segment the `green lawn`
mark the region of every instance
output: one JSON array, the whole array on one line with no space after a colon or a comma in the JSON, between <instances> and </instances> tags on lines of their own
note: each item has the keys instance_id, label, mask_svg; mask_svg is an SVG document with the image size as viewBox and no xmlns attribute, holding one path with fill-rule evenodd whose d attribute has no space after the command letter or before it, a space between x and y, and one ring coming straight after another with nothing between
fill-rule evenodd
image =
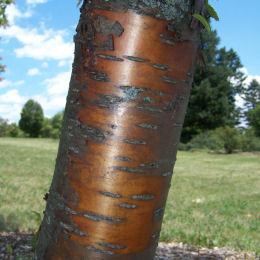
<instances>
[{"instance_id":1,"label":"green lawn","mask_svg":"<svg viewBox=\"0 0 260 260\"><path fill-rule=\"evenodd\" d=\"M179 152L165 214L160 240L168 242L174 240L198 246L218 247L227 246L240 250L250 251L260 253L260 156L251 154L245 155L239 154L229 155L213 154L194 152ZM42 212L45 205L43 198L49 187L53 172L58 145L58 141L47 139L22 139L0 138L0 231L11 231L18 230L23 231L36 230L39 224L39 218L35 212Z\"/></svg>"}]
</instances>

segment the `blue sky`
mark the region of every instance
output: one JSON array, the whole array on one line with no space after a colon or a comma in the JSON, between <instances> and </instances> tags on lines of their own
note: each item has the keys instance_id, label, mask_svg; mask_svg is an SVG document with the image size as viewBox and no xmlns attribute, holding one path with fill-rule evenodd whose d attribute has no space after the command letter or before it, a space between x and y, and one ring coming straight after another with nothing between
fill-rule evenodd
<instances>
[{"instance_id":1,"label":"blue sky","mask_svg":"<svg viewBox=\"0 0 260 260\"><path fill-rule=\"evenodd\" d=\"M11 122L18 122L23 104L30 98L38 101L44 109L44 115L50 117L64 108L70 77L74 46L73 41L73 37L79 16L79 11L76 7L77 0L17 0L15 5L10 6L7 11L10 25L7 29L0 29L1 40L0 43L0 54L3 58L2 63L7 65L6 72L0 76L5 78L0 83L0 117L7 119ZM251 0L247 2L244 0L210 0L211 4L215 7L219 14L221 21L217 23L213 22L212 27L217 30L221 40L220 46L226 46L228 49L233 48L239 55L244 66L243 70L248 76L248 82L255 78L260 81L260 22L258 14L260 7L260 0Z\"/></svg>"}]
</instances>

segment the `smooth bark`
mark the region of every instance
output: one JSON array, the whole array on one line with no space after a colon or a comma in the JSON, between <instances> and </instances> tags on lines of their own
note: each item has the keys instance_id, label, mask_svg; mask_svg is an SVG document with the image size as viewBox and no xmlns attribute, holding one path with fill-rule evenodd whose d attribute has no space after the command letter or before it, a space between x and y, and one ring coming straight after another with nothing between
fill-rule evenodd
<instances>
[{"instance_id":1,"label":"smooth bark","mask_svg":"<svg viewBox=\"0 0 260 260\"><path fill-rule=\"evenodd\" d=\"M75 38L75 56L55 171L39 236L36 255L38 259L141 259L153 259L159 237L164 210L176 155L177 148L189 96L199 41L199 27L197 22L191 19L191 13L197 8L201 9L204 5L194 5L193 1L177 0L175 6L168 6L161 1L85 1L81 9L81 15Z\"/></svg>"}]
</instances>

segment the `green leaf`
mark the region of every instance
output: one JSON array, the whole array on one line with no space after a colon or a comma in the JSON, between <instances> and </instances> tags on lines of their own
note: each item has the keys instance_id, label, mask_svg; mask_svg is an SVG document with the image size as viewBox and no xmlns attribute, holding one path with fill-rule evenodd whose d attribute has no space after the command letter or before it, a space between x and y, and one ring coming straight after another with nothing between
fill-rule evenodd
<instances>
[{"instance_id":1,"label":"green leaf","mask_svg":"<svg viewBox=\"0 0 260 260\"><path fill-rule=\"evenodd\" d=\"M206 19L202 16L199 14L193 14L193 18L194 17L197 19L201 22L208 32L212 31L211 30L210 26Z\"/></svg>"},{"instance_id":2,"label":"green leaf","mask_svg":"<svg viewBox=\"0 0 260 260\"><path fill-rule=\"evenodd\" d=\"M78 0L77 5L77 7L81 4L82 0Z\"/></svg>"},{"instance_id":3,"label":"green leaf","mask_svg":"<svg viewBox=\"0 0 260 260\"><path fill-rule=\"evenodd\" d=\"M217 13L213 7L209 4L208 5L208 1L206 1L206 7L211 17L212 17L217 21L219 21L219 18Z\"/></svg>"},{"instance_id":4,"label":"green leaf","mask_svg":"<svg viewBox=\"0 0 260 260\"><path fill-rule=\"evenodd\" d=\"M10 255L12 255L13 252L13 248L9 245L8 244L7 250Z\"/></svg>"}]
</instances>

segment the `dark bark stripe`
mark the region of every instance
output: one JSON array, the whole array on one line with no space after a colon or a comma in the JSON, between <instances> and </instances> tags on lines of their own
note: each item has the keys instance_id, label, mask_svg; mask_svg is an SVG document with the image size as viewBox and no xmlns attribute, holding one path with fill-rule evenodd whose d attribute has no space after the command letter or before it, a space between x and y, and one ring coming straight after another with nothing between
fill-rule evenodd
<instances>
[{"instance_id":1,"label":"dark bark stripe","mask_svg":"<svg viewBox=\"0 0 260 260\"><path fill-rule=\"evenodd\" d=\"M122 203L117 205L120 207L130 209L134 209L138 207L134 204Z\"/></svg>"},{"instance_id":2,"label":"dark bark stripe","mask_svg":"<svg viewBox=\"0 0 260 260\"><path fill-rule=\"evenodd\" d=\"M92 141L95 142L103 142L105 140L105 136L102 130L96 127L90 125L86 125L82 127L82 131L83 137L87 138L87 139Z\"/></svg>"},{"instance_id":3,"label":"dark bark stripe","mask_svg":"<svg viewBox=\"0 0 260 260\"><path fill-rule=\"evenodd\" d=\"M176 85L178 83L176 79L171 77L166 76L162 76L162 80L167 83L172 85Z\"/></svg>"},{"instance_id":4,"label":"dark bark stripe","mask_svg":"<svg viewBox=\"0 0 260 260\"><path fill-rule=\"evenodd\" d=\"M107 82L111 81L110 80L107 74L103 72L99 71L91 70L93 71L88 71L89 75L90 78L96 81Z\"/></svg>"},{"instance_id":5,"label":"dark bark stripe","mask_svg":"<svg viewBox=\"0 0 260 260\"><path fill-rule=\"evenodd\" d=\"M82 216L94 221L98 222L103 221L105 221L115 223L119 223L124 221L125 220L121 218L117 218L104 215L91 212L87 213L83 213Z\"/></svg>"},{"instance_id":6,"label":"dark bark stripe","mask_svg":"<svg viewBox=\"0 0 260 260\"><path fill-rule=\"evenodd\" d=\"M147 143L145 141L132 138L127 138L129 139L125 139L122 141L129 144L138 145L146 145Z\"/></svg>"},{"instance_id":7,"label":"dark bark stripe","mask_svg":"<svg viewBox=\"0 0 260 260\"><path fill-rule=\"evenodd\" d=\"M182 127L184 125L181 123L174 123L173 126L176 127Z\"/></svg>"},{"instance_id":8,"label":"dark bark stripe","mask_svg":"<svg viewBox=\"0 0 260 260\"><path fill-rule=\"evenodd\" d=\"M124 60L124 59L116 57L116 56L104 54L97 54L98 57L106 60L114 61L123 62Z\"/></svg>"},{"instance_id":9,"label":"dark bark stripe","mask_svg":"<svg viewBox=\"0 0 260 260\"><path fill-rule=\"evenodd\" d=\"M77 212L73 210L68 207L65 207L65 212L67 212L69 214L73 215L77 215L78 213Z\"/></svg>"},{"instance_id":10,"label":"dark bark stripe","mask_svg":"<svg viewBox=\"0 0 260 260\"><path fill-rule=\"evenodd\" d=\"M173 174L173 172L171 171L170 171L163 173L162 176L165 177L172 176Z\"/></svg>"},{"instance_id":11,"label":"dark bark stripe","mask_svg":"<svg viewBox=\"0 0 260 260\"><path fill-rule=\"evenodd\" d=\"M81 236L87 237L88 235L85 233L67 224L63 222L60 222L60 226L71 233Z\"/></svg>"},{"instance_id":12,"label":"dark bark stripe","mask_svg":"<svg viewBox=\"0 0 260 260\"><path fill-rule=\"evenodd\" d=\"M139 166L144 168L151 169L159 168L159 162L154 162L152 163L148 163L144 164L143 162L143 164L139 164Z\"/></svg>"},{"instance_id":13,"label":"dark bark stripe","mask_svg":"<svg viewBox=\"0 0 260 260\"><path fill-rule=\"evenodd\" d=\"M165 207L162 207L158 209L153 212L154 216L154 219L157 220L161 219L162 218L164 213Z\"/></svg>"},{"instance_id":14,"label":"dark bark stripe","mask_svg":"<svg viewBox=\"0 0 260 260\"><path fill-rule=\"evenodd\" d=\"M160 39L161 37L161 42L172 46L176 45L174 37L168 34L160 33L162 34L159 34Z\"/></svg>"},{"instance_id":15,"label":"dark bark stripe","mask_svg":"<svg viewBox=\"0 0 260 260\"><path fill-rule=\"evenodd\" d=\"M152 67L157 69L167 71L171 71L170 67L166 65L162 64L151 64Z\"/></svg>"},{"instance_id":16,"label":"dark bark stripe","mask_svg":"<svg viewBox=\"0 0 260 260\"><path fill-rule=\"evenodd\" d=\"M161 42L172 46L176 45L177 44L173 41L168 39L161 39Z\"/></svg>"},{"instance_id":17,"label":"dark bark stripe","mask_svg":"<svg viewBox=\"0 0 260 260\"><path fill-rule=\"evenodd\" d=\"M157 130L158 128L158 126L156 125L149 124L145 123L141 123L136 125L139 127L153 130Z\"/></svg>"},{"instance_id":18,"label":"dark bark stripe","mask_svg":"<svg viewBox=\"0 0 260 260\"><path fill-rule=\"evenodd\" d=\"M129 162L130 161L134 161L130 158L125 156L117 156L116 159L118 161L128 161Z\"/></svg>"},{"instance_id":19,"label":"dark bark stripe","mask_svg":"<svg viewBox=\"0 0 260 260\"><path fill-rule=\"evenodd\" d=\"M124 55L123 57L129 60L137 62L149 62L149 60L147 59L142 58L133 56L128 56Z\"/></svg>"},{"instance_id":20,"label":"dark bark stripe","mask_svg":"<svg viewBox=\"0 0 260 260\"><path fill-rule=\"evenodd\" d=\"M109 192L105 191L99 191L100 194L108 197L115 198L121 198L123 197L119 194Z\"/></svg>"},{"instance_id":21,"label":"dark bark stripe","mask_svg":"<svg viewBox=\"0 0 260 260\"><path fill-rule=\"evenodd\" d=\"M163 111L162 109L154 107L148 106L144 105L146 106L138 106L136 107L137 109L153 113L162 113Z\"/></svg>"},{"instance_id":22,"label":"dark bark stripe","mask_svg":"<svg viewBox=\"0 0 260 260\"><path fill-rule=\"evenodd\" d=\"M151 98L148 96L144 96L143 99L144 103L145 102L151 103L153 101L152 98Z\"/></svg>"},{"instance_id":23,"label":"dark bark stripe","mask_svg":"<svg viewBox=\"0 0 260 260\"><path fill-rule=\"evenodd\" d=\"M134 200L147 201L153 200L155 197L155 195L151 194L141 194L137 195L132 195L131 198L132 199Z\"/></svg>"},{"instance_id":24,"label":"dark bark stripe","mask_svg":"<svg viewBox=\"0 0 260 260\"><path fill-rule=\"evenodd\" d=\"M96 247L90 246L89 246L84 247L88 250L103 254L110 255L114 255L115 253L111 251L107 250L104 250Z\"/></svg>"},{"instance_id":25,"label":"dark bark stripe","mask_svg":"<svg viewBox=\"0 0 260 260\"><path fill-rule=\"evenodd\" d=\"M80 151L79 147L75 146L71 146L67 149L69 149L69 152L71 152L76 155L79 154Z\"/></svg>"},{"instance_id":26,"label":"dark bark stripe","mask_svg":"<svg viewBox=\"0 0 260 260\"><path fill-rule=\"evenodd\" d=\"M152 91L149 89L148 88L148 93L159 96L164 96L167 94L161 91Z\"/></svg>"},{"instance_id":27,"label":"dark bark stripe","mask_svg":"<svg viewBox=\"0 0 260 260\"><path fill-rule=\"evenodd\" d=\"M136 168L127 167L119 166L118 166L113 167L117 170L125 172L134 173L146 173L144 170Z\"/></svg>"},{"instance_id":28,"label":"dark bark stripe","mask_svg":"<svg viewBox=\"0 0 260 260\"><path fill-rule=\"evenodd\" d=\"M100 94L101 98L102 99L97 102L99 107L104 108L110 109L116 106L117 106L124 101L123 98L115 95L101 95Z\"/></svg>"},{"instance_id":29,"label":"dark bark stripe","mask_svg":"<svg viewBox=\"0 0 260 260\"><path fill-rule=\"evenodd\" d=\"M133 101L138 97L139 93L143 92L146 89L142 88L133 86L120 86L120 90L121 88L126 96L125 98L124 96L124 101L127 102L131 102Z\"/></svg>"},{"instance_id":30,"label":"dark bark stripe","mask_svg":"<svg viewBox=\"0 0 260 260\"><path fill-rule=\"evenodd\" d=\"M154 234L153 232L152 238L155 239L159 238L161 230L156 231Z\"/></svg>"},{"instance_id":31,"label":"dark bark stripe","mask_svg":"<svg viewBox=\"0 0 260 260\"><path fill-rule=\"evenodd\" d=\"M126 246L117 244L113 244L107 243L98 242L97 245L107 248L114 249L122 249L126 248Z\"/></svg>"}]
</instances>

